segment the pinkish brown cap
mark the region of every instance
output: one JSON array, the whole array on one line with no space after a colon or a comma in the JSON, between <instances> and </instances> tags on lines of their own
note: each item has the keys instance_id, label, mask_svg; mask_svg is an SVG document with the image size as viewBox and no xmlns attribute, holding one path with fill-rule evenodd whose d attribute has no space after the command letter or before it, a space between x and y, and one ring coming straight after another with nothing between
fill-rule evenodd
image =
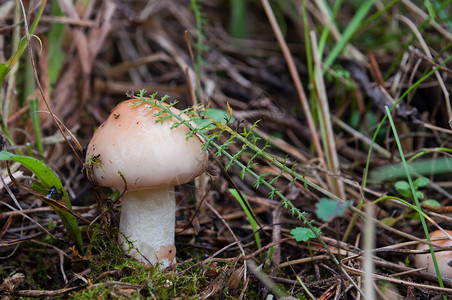
<instances>
[{"instance_id":1,"label":"pinkish brown cap","mask_svg":"<svg viewBox=\"0 0 452 300\"><path fill-rule=\"evenodd\" d=\"M446 278L452 279L452 251L443 251L439 252L435 252L435 257L436 257L441 276ZM416 268L426 268L426 272L436 275L436 271L434 266L432 257L430 253L424 254L415 254L415 264ZM452 248L452 240L448 239L442 231L438 230L430 233L430 238L432 239L432 243L441 247L448 248ZM419 244L416 250L429 250L429 246L426 244ZM448 234L452 236L452 231L448 230L445 230ZM444 237L445 239L435 241L434 239Z\"/></svg>"},{"instance_id":2,"label":"pinkish brown cap","mask_svg":"<svg viewBox=\"0 0 452 300\"><path fill-rule=\"evenodd\" d=\"M143 103L137 106L131 105L141 100L131 99L121 103L114 108L108 118L95 132L92 139L87 148L87 160L94 158L101 163L93 165L93 172L100 186L112 187L121 191L125 188L124 179L127 183L127 190L136 190L183 184L190 181L204 172L207 161L207 152L202 150L202 142L194 135L187 140L187 133L189 129L183 125L170 129L174 122L169 118L162 122L157 122L158 118L154 116L159 110L158 106L151 108L150 104ZM175 114L179 114L180 110L170 108ZM182 114L183 118L188 120L188 116Z\"/></svg>"}]
</instances>

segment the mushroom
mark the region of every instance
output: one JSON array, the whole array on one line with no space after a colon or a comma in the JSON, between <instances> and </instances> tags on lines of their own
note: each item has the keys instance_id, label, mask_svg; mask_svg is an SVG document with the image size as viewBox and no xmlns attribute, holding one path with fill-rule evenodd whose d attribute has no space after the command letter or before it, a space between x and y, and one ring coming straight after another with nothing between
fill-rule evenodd
<instances>
[{"instance_id":1,"label":"mushroom","mask_svg":"<svg viewBox=\"0 0 452 300\"><path fill-rule=\"evenodd\" d=\"M437 261L441 276L446 278L452 279L452 251L446 251L435 252L435 256ZM415 264L416 268L428 268L425 270L429 273L436 275L436 271L434 266L432 257L430 253L424 254L415 254ZM440 247L447 248L452 247L452 242L442 231L438 230L430 233L430 237L432 240L432 243ZM418 244L417 250L429 250L429 244ZM452 231L446 230L447 233L452 236ZM440 240L433 240L438 238L445 238Z\"/></svg>"},{"instance_id":2,"label":"mushroom","mask_svg":"<svg viewBox=\"0 0 452 300\"><path fill-rule=\"evenodd\" d=\"M86 161L96 161L90 164L92 168L92 175L100 186L111 187L123 192L119 229L119 240L121 247L137 260L154 265L159 264L163 268L174 263L176 250L174 245L175 225L175 197L174 186L188 182L203 173L207 162L207 154L202 149L202 142L194 135L187 139L188 127L183 125L173 128L174 122L165 112L156 118L155 113L162 113L160 109L138 99L131 99L121 103L114 108L108 118L95 132L87 148ZM189 121L188 116L171 106L171 111Z\"/></svg>"}]
</instances>

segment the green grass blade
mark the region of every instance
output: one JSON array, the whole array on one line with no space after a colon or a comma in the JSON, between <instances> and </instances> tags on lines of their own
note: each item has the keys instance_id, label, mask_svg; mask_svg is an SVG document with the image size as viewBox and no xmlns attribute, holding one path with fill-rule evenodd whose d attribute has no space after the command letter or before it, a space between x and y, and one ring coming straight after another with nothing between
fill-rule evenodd
<instances>
[{"instance_id":1,"label":"green grass blade","mask_svg":"<svg viewBox=\"0 0 452 300\"><path fill-rule=\"evenodd\" d=\"M60 73L65 61L66 55L62 48L62 44L65 25L60 23L53 23L49 32L48 31L49 57L49 73L49 82L51 89L58 79ZM64 15L59 6L58 1L53 1L51 7L51 15L57 17L64 16Z\"/></svg>"},{"instance_id":2,"label":"green grass blade","mask_svg":"<svg viewBox=\"0 0 452 300\"><path fill-rule=\"evenodd\" d=\"M231 0L231 13L229 30L232 37L239 38L244 38L246 35L246 22L245 24L246 16L246 2L245 2L241 0Z\"/></svg>"},{"instance_id":3,"label":"green grass blade","mask_svg":"<svg viewBox=\"0 0 452 300\"><path fill-rule=\"evenodd\" d=\"M434 158L424 159L417 161L407 162L407 166L412 174L427 176L435 174L444 174L449 173L452 169L452 158L448 157L443 157L439 158ZM392 181L397 180L402 178L406 175L402 164L396 163L398 164L394 164L377 168L370 172L369 177L369 181L372 183L377 183Z\"/></svg>"},{"instance_id":4,"label":"green grass blade","mask_svg":"<svg viewBox=\"0 0 452 300\"><path fill-rule=\"evenodd\" d=\"M30 99L30 113L32 121L34 131L36 140L36 144L38 152L42 157L43 155L43 145L41 131L39 116L38 112L39 108L38 101L37 97L32 99Z\"/></svg>"},{"instance_id":5,"label":"green grass blade","mask_svg":"<svg viewBox=\"0 0 452 300\"><path fill-rule=\"evenodd\" d=\"M250 207L247 198L243 195L243 199L235 189L229 189L229 191L236 199L240 204L243 210L247 216L250 224L254 233L255 240L257 245L258 249L262 248L260 237L259 233L257 232L259 229L256 221L253 216L253 214L249 211L248 207ZM245 200L248 203L244 203Z\"/></svg>"},{"instance_id":6,"label":"green grass blade","mask_svg":"<svg viewBox=\"0 0 452 300\"><path fill-rule=\"evenodd\" d=\"M392 111L400 102L423 82L432 75L438 70L452 60L452 56L449 56L437 66L431 70L410 86L397 100L391 108L390 111ZM387 115L384 115L376 129L373 135L371 143L368 150L366 163L363 175L362 188L365 189L367 185L368 181L369 169L372 151L376 141L377 137L387 118ZM355 213L352 218L347 229L343 240L346 240L350 232L358 218L358 214ZM364 203L364 197L360 197L359 202L357 208L361 210Z\"/></svg>"},{"instance_id":7,"label":"green grass blade","mask_svg":"<svg viewBox=\"0 0 452 300\"><path fill-rule=\"evenodd\" d=\"M451 0L445 1L442 3L439 2L441 1L435 0L433 3L435 7L435 12L439 14L440 18L445 20L445 23L449 29L450 30L452 30L452 21L449 14L448 15L447 9L445 12L445 8L452 4L452 2Z\"/></svg>"},{"instance_id":8,"label":"green grass blade","mask_svg":"<svg viewBox=\"0 0 452 300\"><path fill-rule=\"evenodd\" d=\"M333 48L327 57L325 61L325 66L330 67L341 52L346 46L349 41L360 26L364 19L367 14L374 3L374 0L368 0L363 2L354 16L347 27L342 36L342 38Z\"/></svg>"},{"instance_id":9,"label":"green grass blade","mask_svg":"<svg viewBox=\"0 0 452 300\"><path fill-rule=\"evenodd\" d=\"M27 156L15 155L6 151L0 151L0 161L15 161L20 163L31 171L39 180L39 185L47 189L55 188L60 193L62 193L62 200L66 206L70 208L72 207L68 195L63 186L60 180L51 169L46 166L43 162L32 157ZM78 246L82 246L82 241L81 232L76 219L73 215L68 212L62 210L51 203L48 203L60 217L68 233L71 240L75 242Z\"/></svg>"},{"instance_id":10,"label":"green grass blade","mask_svg":"<svg viewBox=\"0 0 452 300\"><path fill-rule=\"evenodd\" d=\"M435 21L436 15L436 13L432 3L428 0L424 0L424 5L426 6L428 13L430 19L434 21Z\"/></svg>"},{"instance_id":11,"label":"green grass blade","mask_svg":"<svg viewBox=\"0 0 452 300\"><path fill-rule=\"evenodd\" d=\"M324 27L320 36L318 47L320 54L320 56L322 59L329 32L331 31L331 27L337 28L337 24L334 21L339 10L342 5L343 1L344 0L340 0L335 2L332 12L331 10L327 5L326 1L325 3L325 7L326 5L328 11L331 16L330 20L326 26Z\"/></svg>"},{"instance_id":12,"label":"green grass blade","mask_svg":"<svg viewBox=\"0 0 452 300\"><path fill-rule=\"evenodd\" d=\"M390 109L390 112L410 93L415 89L423 82L428 78L434 74L434 72L438 70L452 60L452 55L451 55L437 66L427 73L414 83L401 95ZM387 115L384 115L373 135L371 144L368 151L366 165L365 170L363 176L363 184L362 182L363 189L366 187L367 183L370 161L371 155L375 141L380 130L387 119ZM363 200L361 197L360 202L362 205Z\"/></svg>"},{"instance_id":13,"label":"green grass blade","mask_svg":"<svg viewBox=\"0 0 452 300\"><path fill-rule=\"evenodd\" d=\"M0 87L2 83L6 76L9 72L11 69L11 67L9 65L5 64L0 64Z\"/></svg>"},{"instance_id":14,"label":"green grass blade","mask_svg":"<svg viewBox=\"0 0 452 300\"><path fill-rule=\"evenodd\" d=\"M19 59L21 57L27 46L27 39L23 38L20 42L18 48L5 64L1 64L0 67L0 86L13 65L15 65ZM40 9L39 9L35 18L34 21L29 29L29 33L31 36L34 32L38 24L44 9L45 5L47 1L45 0L41 3Z\"/></svg>"},{"instance_id":15,"label":"green grass blade","mask_svg":"<svg viewBox=\"0 0 452 300\"><path fill-rule=\"evenodd\" d=\"M306 0L302 0L302 16L304 32L305 42L306 58L306 62L308 69L309 78L313 78L313 66L311 54L311 48L309 34L309 27L307 10L306 5Z\"/></svg>"},{"instance_id":16,"label":"green grass blade","mask_svg":"<svg viewBox=\"0 0 452 300\"><path fill-rule=\"evenodd\" d=\"M421 209L420 204L418 199L416 195L416 190L413 183L407 162L406 162L402 147L398 135L396 128L389 109L387 106L385 106L386 114L391 126L397 146L401 159L402 163L406 176L408 182L412 193L414 202L419 211ZM433 247L429 244L430 251L438 279L438 282L441 287L444 287L443 280L442 280L438 265ZM425 219L423 214L419 214L420 220L426 236L428 242L431 242L428 230Z\"/></svg>"}]
</instances>

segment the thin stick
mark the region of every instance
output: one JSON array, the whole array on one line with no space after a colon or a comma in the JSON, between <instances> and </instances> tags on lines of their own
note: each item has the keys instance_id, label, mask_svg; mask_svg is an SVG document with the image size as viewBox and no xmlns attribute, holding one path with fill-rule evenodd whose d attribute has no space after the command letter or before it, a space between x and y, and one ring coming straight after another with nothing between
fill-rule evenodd
<instances>
[{"instance_id":1,"label":"thin stick","mask_svg":"<svg viewBox=\"0 0 452 300\"><path fill-rule=\"evenodd\" d=\"M433 57L427 44L416 26L411 20L404 16L398 15L396 17L405 23L411 29L413 33L421 44L422 48L429 59L433 60ZM449 93L439 72L439 70L435 70L435 75L437 79L443 93L444 98L448 115L449 119L450 118L452 117L452 111L451 104L449 98Z\"/></svg>"},{"instance_id":2,"label":"thin stick","mask_svg":"<svg viewBox=\"0 0 452 300\"><path fill-rule=\"evenodd\" d=\"M289 69L292 79L293 80L309 127L317 154L322 162L325 163L325 159L315 125L312 116L306 95L303 88L301 81L292 56L288 47L284 39L272 9L267 0L261 0L263 6L268 18L272 28L280 46L285 59Z\"/></svg>"},{"instance_id":3,"label":"thin stick","mask_svg":"<svg viewBox=\"0 0 452 300\"><path fill-rule=\"evenodd\" d=\"M375 246L375 225L373 221L374 210L376 210L372 204L367 206L365 210L367 215L365 219L364 244L363 267L364 272L363 279L363 284L364 290L368 299L376 299L374 284L372 275L375 269L375 266L372 255L372 251Z\"/></svg>"}]
</instances>

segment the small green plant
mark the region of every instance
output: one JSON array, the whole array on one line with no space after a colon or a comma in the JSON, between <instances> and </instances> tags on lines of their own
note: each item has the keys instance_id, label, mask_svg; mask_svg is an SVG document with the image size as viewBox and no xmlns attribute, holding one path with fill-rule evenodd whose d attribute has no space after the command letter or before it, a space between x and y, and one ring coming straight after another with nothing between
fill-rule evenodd
<instances>
[{"instance_id":1,"label":"small green plant","mask_svg":"<svg viewBox=\"0 0 452 300\"><path fill-rule=\"evenodd\" d=\"M41 195L41 199L51 206L60 217L68 233L71 240L76 243L77 246L81 247L82 243L81 233L76 218L68 211L72 208L68 195L59 179L54 172L41 161L29 156L15 155L6 151L0 151L0 161L12 161L17 162L28 168L38 179L38 180L34 182L32 188L28 191Z\"/></svg>"},{"instance_id":2,"label":"small green plant","mask_svg":"<svg viewBox=\"0 0 452 300\"><path fill-rule=\"evenodd\" d=\"M399 181L397 181L394 185L394 187L400 195L401 195L406 198L413 199L414 199L414 196L411 190L411 188L408 182L403 180ZM424 177L420 177L413 181L413 184L417 199L422 199L424 198L424 194L420 191L418 189L427 185L430 181L428 178Z\"/></svg>"},{"instance_id":3,"label":"small green plant","mask_svg":"<svg viewBox=\"0 0 452 300\"><path fill-rule=\"evenodd\" d=\"M409 183L406 181L401 180L396 182L394 186L398 193L404 197L409 199L414 200L415 198L411 190ZM423 192L419 191L419 188L426 186L430 181L427 177L420 177L413 181L413 185L415 193L417 199L421 200L425 198ZM420 220L419 213L410 211L399 216L396 220L400 220L402 218L407 217L416 220ZM433 199L429 199L422 201L422 204L432 206L441 207L441 204L437 201ZM386 218L390 220L395 218Z\"/></svg>"}]
</instances>

